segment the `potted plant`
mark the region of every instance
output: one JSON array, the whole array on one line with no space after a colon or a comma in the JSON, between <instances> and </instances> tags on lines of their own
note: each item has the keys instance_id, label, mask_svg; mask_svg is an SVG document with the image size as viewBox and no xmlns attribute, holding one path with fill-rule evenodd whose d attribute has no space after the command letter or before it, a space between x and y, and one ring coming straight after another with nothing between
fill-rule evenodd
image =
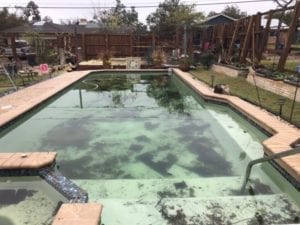
<instances>
[{"instance_id":1,"label":"potted plant","mask_svg":"<svg viewBox=\"0 0 300 225\"><path fill-rule=\"evenodd\" d=\"M179 59L179 69L181 69L181 70L186 72L190 70L190 66L192 65L192 60L187 56L185 56Z\"/></svg>"},{"instance_id":2,"label":"potted plant","mask_svg":"<svg viewBox=\"0 0 300 225\"><path fill-rule=\"evenodd\" d=\"M154 51L152 53L152 60L155 68L161 68L162 64L165 63L166 63L167 59L166 53L161 49L154 49Z\"/></svg>"},{"instance_id":3,"label":"potted plant","mask_svg":"<svg viewBox=\"0 0 300 225\"><path fill-rule=\"evenodd\" d=\"M110 51L105 51L102 56L103 68L106 69L110 69L111 67L111 56L109 52Z\"/></svg>"}]
</instances>

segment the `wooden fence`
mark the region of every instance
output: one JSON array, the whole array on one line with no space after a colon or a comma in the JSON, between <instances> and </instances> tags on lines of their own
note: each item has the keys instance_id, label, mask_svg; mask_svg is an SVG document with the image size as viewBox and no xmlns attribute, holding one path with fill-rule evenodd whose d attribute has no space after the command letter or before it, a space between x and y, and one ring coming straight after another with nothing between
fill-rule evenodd
<instances>
[{"instance_id":1,"label":"wooden fence","mask_svg":"<svg viewBox=\"0 0 300 225\"><path fill-rule=\"evenodd\" d=\"M203 39L202 46L202 50L211 50L220 53L223 60L229 62L231 61L233 56L237 56L240 63L245 63L248 57L253 62L260 62L265 51L276 53L280 56L277 68L280 71L284 70L285 64L288 56L291 50L300 50L300 48L292 48L292 44L295 39L295 36L299 30L297 30L300 13L300 3L298 0L294 6L283 9L272 10L265 13L261 13L235 21L231 23L212 26L206 28L201 31ZM288 28L280 28L282 23L282 16L279 20L279 29L275 29L276 36L273 40L273 49L267 47L272 41L271 37L275 30L271 26L272 19L275 13L281 14L290 10L293 10L293 16ZM262 18L266 18L266 24L262 26ZM280 43L281 36L284 36L284 41Z\"/></svg>"}]
</instances>

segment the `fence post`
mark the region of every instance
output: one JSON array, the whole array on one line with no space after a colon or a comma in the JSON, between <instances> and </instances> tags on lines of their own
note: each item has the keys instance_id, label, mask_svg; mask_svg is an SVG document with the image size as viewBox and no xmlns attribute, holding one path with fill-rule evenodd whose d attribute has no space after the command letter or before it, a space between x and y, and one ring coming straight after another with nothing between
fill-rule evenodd
<instances>
[{"instance_id":1,"label":"fence post","mask_svg":"<svg viewBox=\"0 0 300 225\"><path fill-rule=\"evenodd\" d=\"M237 38L237 36L239 29L240 24L240 20L239 19L236 23L235 21L235 27L233 35L231 39L231 40L227 56L227 61L231 61L231 57L233 53L234 45Z\"/></svg>"},{"instance_id":2,"label":"fence post","mask_svg":"<svg viewBox=\"0 0 300 225\"><path fill-rule=\"evenodd\" d=\"M85 38L85 34L83 34L85 33L81 34L81 39L82 53L83 60L86 60L86 45Z\"/></svg>"},{"instance_id":3,"label":"fence post","mask_svg":"<svg viewBox=\"0 0 300 225\"><path fill-rule=\"evenodd\" d=\"M261 60L263 52L267 49L266 48L268 41L270 29L271 22L273 15L273 11L271 10L268 15L268 18L265 29L264 28L262 40L260 43L258 54L258 57L257 58L259 63Z\"/></svg>"},{"instance_id":4,"label":"fence post","mask_svg":"<svg viewBox=\"0 0 300 225\"><path fill-rule=\"evenodd\" d=\"M284 49L280 57L277 68L278 71L283 71L285 66L286 61L290 50L293 38L293 36L295 33L298 23L298 19L300 15L300 1L297 1L295 6L294 11L293 17L289 27L288 36Z\"/></svg>"},{"instance_id":5,"label":"fence post","mask_svg":"<svg viewBox=\"0 0 300 225\"><path fill-rule=\"evenodd\" d=\"M240 60L241 63L245 63L248 52L251 36L252 26L253 28L254 17L256 16L251 16L248 25L245 38L244 40L242 49L241 53Z\"/></svg>"}]
</instances>

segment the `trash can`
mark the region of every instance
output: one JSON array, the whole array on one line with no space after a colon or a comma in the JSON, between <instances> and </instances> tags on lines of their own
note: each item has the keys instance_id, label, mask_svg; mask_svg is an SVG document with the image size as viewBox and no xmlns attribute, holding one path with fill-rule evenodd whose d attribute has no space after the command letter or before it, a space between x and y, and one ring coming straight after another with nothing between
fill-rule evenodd
<instances>
[{"instance_id":1,"label":"trash can","mask_svg":"<svg viewBox=\"0 0 300 225\"><path fill-rule=\"evenodd\" d=\"M36 63L36 54L34 53L27 53L26 56L28 65L33 67L34 66L38 65Z\"/></svg>"}]
</instances>

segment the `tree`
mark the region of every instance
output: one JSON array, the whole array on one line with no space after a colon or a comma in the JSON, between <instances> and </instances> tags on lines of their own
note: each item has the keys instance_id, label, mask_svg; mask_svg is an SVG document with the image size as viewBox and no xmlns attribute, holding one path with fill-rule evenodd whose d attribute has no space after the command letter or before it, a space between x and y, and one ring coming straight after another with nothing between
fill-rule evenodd
<instances>
[{"instance_id":1,"label":"tree","mask_svg":"<svg viewBox=\"0 0 300 225\"><path fill-rule=\"evenodd\" d=\"M47 16L46 16L41 20L44 21L48 23L53 23L53 21L51 17Z\"/></svg>"},{"instance_id":2,"label":"tree","mask_svg":"<svg viewBox=\"0 0 300 225\"><path fill-rule=\"evenodd\" d=\"M227 5L223 11L221 12L224 14L228 16L236 19L240 19L246 17L247 17L247 13L245 11L241 11L238 6L234 5Z\"/></svg>"},{"instance_id":3,"label":"tree","mask_svg":"<svg viewBox=\"0 0 300 225\"><path fill-rule=\"evenodd\" d=\"M286 25L290 25L290 24L292 20L293 15L293 11L290 10L290 11L285 12L283 16L282 17L282 13L280 12L278 12L274 13L272 18L274 18L278 19L282 18L282 22L286 24Z\"/></svg>"},{"instance_id":4,"label":"tree","mask_svg":"<svg viewBox=\"0 0 300 225\"><path fill-rule=\"evenodd\" d=\"M285 8L289 6L291 4L295 2L295 0L273 0L276 4L277 2L277 5L281 8Z\"/></svg>"},{"instance_id":5,"label":"tree","mask_svg":"<svg viewBox=\"0 0 300 225\"><path fill-rule=\"evenodd\" d=\"M214 11L210 11L207 17L211 17L217 15L218 15L218 13Z\"/></svg>"},{"instance_id":6,"label":"tree","mask_svg":"<svg viewBox=\"0 0 300 225\"><path fill-rule=\"evenodd\" d=\"M41 21L41 18L40 13L38 9L39 8L37 4L36 5L34 1L30 1L24 9L23 7L23 15L25 20L33 23L39 21Z\"/></svg>"},{"instance_id":7,"label":"tree","mask_svg":"<svg viewBox=\"0 0 300 225\"><path fill-rule=\"evenodd\" d=\"M10 14L7 8L3 8L0 12L0 30L2 30L14 27L19 26L25 23L25 22L22 17L19 17L15 14Z\"/></svg>"},{"instance_id":8,"label":"tree","mask_svg":"<svg viewBox=\"0 0 300 225\"><path fill-rule=\"evenodd\" d=\"M159 4L159 6L154 13L150 14L147 18L147 22L151 30L158 32L163 32L167 33L171 35L173 34L185 25L190 25L197 22L199 20L204 18L204 14L194 12L194 6L188 6L180 3L180 0L165 0L164 2Z\"/></svg>"},{"instance_id":9,"label":"tree","mask_svg":"<svg viewBox=\"0 0 300 225\"><path fill-rule=\"evenodd\" d=\"M120 2L122 1L120 0L116 0L116 6L110 9L100 10L95 13L94 17L98 22L102 24L107 28L111 29L120 28L121 26L125 26L130 27L137 29L141 29L145 28L142 23L141 24L138 20L138 13L133 6L129 9L131 10L126 10L126 6Z\"/></svg>"}]
</instances>

